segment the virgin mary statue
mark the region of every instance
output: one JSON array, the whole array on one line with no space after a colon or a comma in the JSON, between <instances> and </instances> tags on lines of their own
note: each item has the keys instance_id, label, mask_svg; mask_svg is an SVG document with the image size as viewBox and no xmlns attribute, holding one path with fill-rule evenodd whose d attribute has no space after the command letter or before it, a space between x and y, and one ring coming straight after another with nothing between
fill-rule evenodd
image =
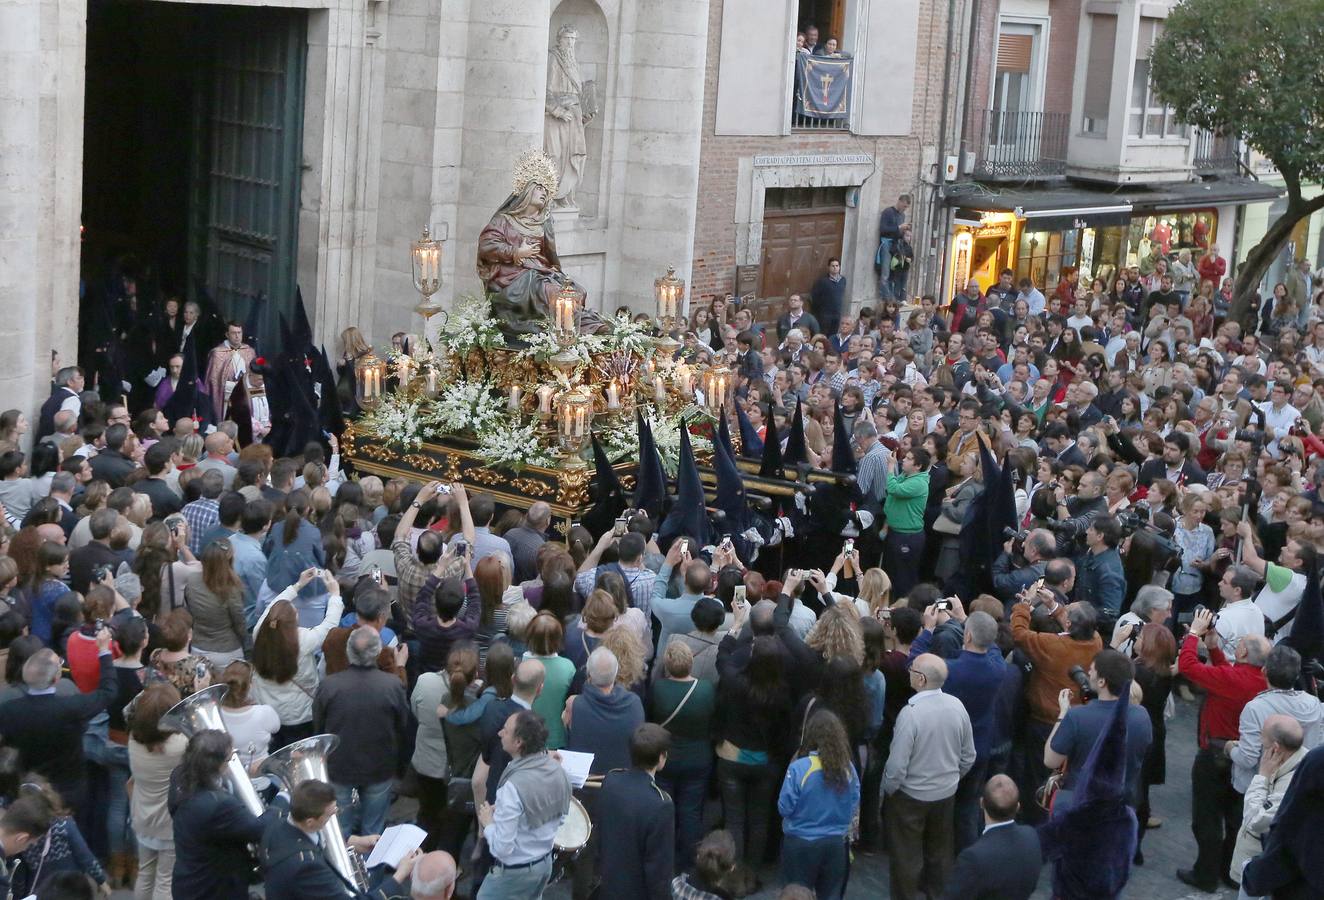
<instances>
[{"instance_id":1,"label":"virgin mary statue","mask_svg":"<svg viewBox=\"0 0 1324 900\"><path fill-rule=\"evenodd\" d=\"M584 298L585 290L561 271L550 212L552 198L556 195L557 179L554 164L540 151L530 151L521 157L516 169L512 193L496 212L479 236L477 256L477 272L489 295L494 315L508 334L529 334L547 330L553 298L568 283ZM582 311L581 299L580 330L595 330L601 320L595 313Z\"/></svg>"}]
</instances>

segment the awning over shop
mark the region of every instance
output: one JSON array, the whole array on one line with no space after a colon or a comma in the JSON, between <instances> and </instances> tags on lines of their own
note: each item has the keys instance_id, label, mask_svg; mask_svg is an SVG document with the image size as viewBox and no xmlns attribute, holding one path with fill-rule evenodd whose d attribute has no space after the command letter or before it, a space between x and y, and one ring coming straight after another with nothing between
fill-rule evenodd
<instances>
[{"instance_id":1,"label":"awning over shop","mask_svg":"<svg viewBox=\"0 0 1324 900\"><path fill-rule=\"evenodd\" d=\"M1069 181L1047 188L1032 187L1008 189L976 182L961 182L948 185L946 205L956 207L957 222L978 222L984 212L1011 212L1026 220L1026 226L1039 230L1062 230L1077 227L1102 227L1127 224L1134 213L1249 203L1276 199L1284 191L1281 187L1245 178L1219 178L1199 181L1150 186L1093 187Z\"/></svg>"}]
</instances>

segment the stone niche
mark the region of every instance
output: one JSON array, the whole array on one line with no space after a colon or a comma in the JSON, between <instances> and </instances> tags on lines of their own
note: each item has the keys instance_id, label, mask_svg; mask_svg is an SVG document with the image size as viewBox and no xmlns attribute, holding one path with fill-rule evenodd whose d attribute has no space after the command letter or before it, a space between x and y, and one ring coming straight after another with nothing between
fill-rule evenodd
<instances>
[{"instance_id":1,"label":"stone niche","mask_svg":"<svg viewBox=\"0 0 1324 900\"><path fill-rule=\"evenodd\" d=\"M606 258L608 246L608 182L611 170L607 157L611 151L610 123L616 113L615 74L619 60L607 14L595 0L563 0L554 7L549 21L548 38L549 66L551 51L555 48L559 30L566 25L573 25L577 31L576 57L583 84L592 82L596 114L585 126L586 159L582 178L576 191L575 208L553 212L559 252L564 269L588 290L588 308L610 312L606 295Z\"/></svg>"}]
</instances>

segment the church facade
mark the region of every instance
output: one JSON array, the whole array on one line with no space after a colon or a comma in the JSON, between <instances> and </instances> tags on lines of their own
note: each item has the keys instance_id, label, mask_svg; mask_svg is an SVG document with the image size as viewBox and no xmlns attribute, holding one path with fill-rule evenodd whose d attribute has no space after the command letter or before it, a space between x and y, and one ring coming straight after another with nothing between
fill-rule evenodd
<instances>
[{"instance_id":1,"label":"church facade","mask_svg":"<svg viewBox=\"0 0 1324 900\"><path fill-rule=\"evenodd\" d=\"M0 359L0 394L17 407L47 394L52 350L67 363L76 358L80 295L91 295L131 265L139 280L186 298L204 294L227 316L244 319L255 309L269 331L301 292L318 340L333 353L339 331L355 324L380 348L395 331L419 330L408 248L426 225L443 244L441 303L481 290L475 268L479 232L510 193L514 162L529 148L546 148L573 168L573 195L556 197L554 224L561 265L588 292L590 308L651 310L653 281L671 265L688 274L693 256L710 0L304 0L216 5L168 0L12 0L0 7L0 115L6 123L0 143L0 288L7 353Z\"/></svg>"}]
</instances>

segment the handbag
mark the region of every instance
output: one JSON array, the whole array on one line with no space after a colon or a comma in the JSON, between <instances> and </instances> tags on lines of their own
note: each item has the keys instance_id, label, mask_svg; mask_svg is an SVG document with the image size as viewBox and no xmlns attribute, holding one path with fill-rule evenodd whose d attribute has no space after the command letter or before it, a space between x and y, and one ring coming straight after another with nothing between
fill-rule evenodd
<instances>
[{"instance_id":1,"label":"handbag","mask_svg":"<svg viewBox=\"0 0 1324 900\"><path fill-rule=\"evenodd\" d=\"M935 521L932 529L937 533L947 535L959 535L962 529L962 524L949 517L946 510L943 510Z\"/></svg>"},{"instance_id":2,"label":"handbag","mask_svg":"<svg viewBox=\"0 0 1324 900\"><path fill-rule=\"evenodd\" d=\"M1064 763L1058 770L1049 775L1044 784L1036 790L1035 797L1036 802L1044 811L1051 812L1054 799L1066 775L1066 764Z\"/></svg>"},{"instance_id":3,"label":"handbag","mask_svg":"<svg viewBox=\"0 0 1324 900\"><path fill-rule=\"evenodd\" d=\"M692 681L688 690L676 707L672 711L659 725L664 728L673 720L685 705L692 695L697 687L700 680L696 678Z\"/></svg>"}]
</instances>

